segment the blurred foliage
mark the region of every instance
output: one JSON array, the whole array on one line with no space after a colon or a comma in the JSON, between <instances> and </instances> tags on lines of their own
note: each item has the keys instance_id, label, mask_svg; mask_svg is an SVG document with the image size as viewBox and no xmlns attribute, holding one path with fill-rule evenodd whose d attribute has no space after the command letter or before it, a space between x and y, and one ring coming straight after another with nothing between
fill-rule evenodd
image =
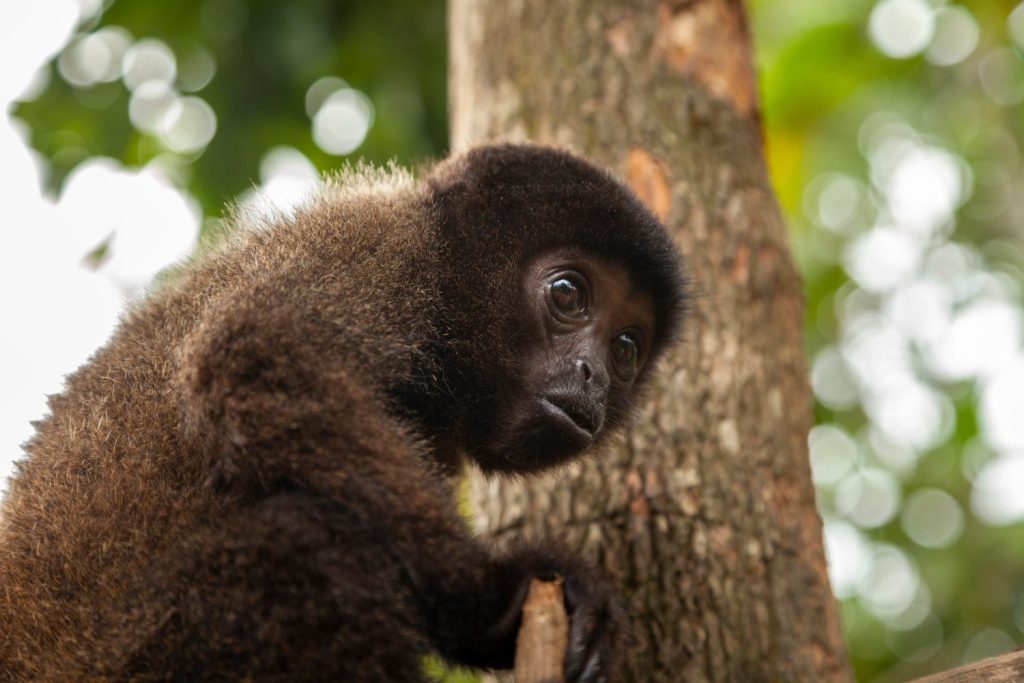
<instances>
[{"instance_id":1,"label":"blurred foliage","mask_svg":"<svg viewBox=\"0 0 1024 683\"><path fill-rule=\"evenodd\" d=\"M447 147L445 4L442 0L391 0L373 3L330 0L309 0L296 4L260 0L155 0L147 2L125 0L111 4L97 19L79 29L84 33L102 26L122 26L137 39L151 37L164 41L177 55L180 73L203 50L215 59L216 75L199 93L215 110L219 123L214 139L201 154L182 158L186 189L200 200L207 215L219 215L225 202L258 182L259 159L269 148L280 145L294 146L323 171L339 165L339 159L320 150L312 139L305 103L306 90L320 77L335 75L369 96L375 107L375 120L357 156L379 163L393 158L404 164L442 155ZM153 137L134 130L128 118L129 91L118 81L81 89L68 85L56 73L42 96L20 105L14 112L32 125L32 142L51 162L50 188L55 188L81 159L96 155L110 156L131 165L142 165L164 151Z\"/></svg>"},{"instance_id":2,"label":"blurred foliage","mask_svg":"<svg viewBox=\"0 0 1024 683\"><path fill-rule=\"evenodd\" d=\"M471 670L461 669L452 669L447 667L439 658L433 657L427 657L424 661L424 668L427 675L436 680L445 683L479 683L481 677Z\"/></svg>"},{"instance_id":3,"label":"blurred foliage","mask_svg":"<svg viewBox=\"0 0 1024 683\"><path fill-rule=\"evenodd\" d=\"M1013 46L1006 21L1020 1L930 2L933 7L958 7L971 12L980 30L977 47L962 62L938 66L921 53L901 60L884 55L869 38L870 14L878 3L872 0L754 0L750 1L761 81L769 161L778 196L789 218L795 249L804 276L808 307L806 341L811 358L830 345L841 344L846 326L843 304L864 293L849 276L844 259L856 234L887 218L864 140L866 120L881 112L908 125L927 143L950 151L966 162L973 192L957 210L945 238L983 253L986 267L1021 285L1024 207L1019 156L1024 127L1021 104L996 103L981 83L982 62L996 48ZM912 627L874 615L857 594L842 601L845 634L859 681L900 681L1005 651L1024 641L1024 536L1020 522L1003 526L988 524L971 513L970 455L985 440L978 419L978 392L973 382L929 382L954 405L953 429L904 468L894 468L861 442L861 464L892 469L902 503L915 492L929 487L950 493L966 513L963 533L947 547L926 548L913 541L897 513L882 524L859 529L869 543L892 545L906 554L930 595L930 613ZM816 197L808 188L824 173L840 173L871 194L865 216L853 220L844 232L825 228L813 209ZM871 423L862 406L838 407L817 403L816 422L838 425L858 438ZM827 520L842 517L835 500L838 486L819 487L819 504ZM869 306L883 307L885 296L868 292ZM994 191L1009 195L992 210ZM1009 177L1000 184L991 180L1000 173Z\"/></svg>"},{"instance_id":4,"label":"blurred foliage","mask_svg":"<svg viewBox=\"0 0 1024 683\"><path fill-rule=\"evenodd\" d=\"M1021 281L1020 245L1023 213L1019 167L1010 168L1010 199L997 202L1008 189L990 181L992 161L1011 157L1006 140L1018 145L1024 138L1021 104L996 103L979 84L979 61L994 47L1011 45L1005 23L1017 0L979 0L958 5L971 11L980 29L979 45L966 60L938 67L919 54L902 60L884 55L869 39L868 27L875 0L750 0L762 88L769 160L779 198L790 219L797 257L806 278L808 350L812 357L842 338L845 321L841 305L857 289L842 261L853 235L826 229L808 209L808 189L823 173L839 173L870 189L872 170L862 142L864 122L881 111L897 117L931 143L951 151L972 169L972 194L957 210L951 240L976 247L992 268ZM205 51L216 61L215 77L197 93L211 105L219 121L215 137L204 151L177 157L178 182L200 200L206 216L219 216L223 203L257 183L260 158L272 147L289 144L325 171L341 161L320 149L313 140L305 100L307 89L322 76L338 76L370 98L376 115L365 141L351 156L408 163L443 154L447 145L444 1L438 0L391 0L377 3L315 0L292 4L262 0L182 0L176 2L118 0L80 30L84 34L103 26L124 26L135 38L158 37L174 51L182 72ZM954 407L953 430L895 474L901 500L924 487L947 491L967 513L964 532L946 548L926 548L913 542L895 514L881 524L857 529L872 547L887 543L907 556L931 595L928 617L908 628L877 617L854 592L842 601L846 637L859 680L890 681L951 667L986 654L986 645L1024 642L1024 535L1020 524L987 525L970 513L969 452L981 438L976 395L970 382L932 382ZM19 104L14 113L30 124L33 145L49 159L51 190L84 158L103 154L137 166L167 152L154 137L133 129L128 116L129 92L119 80L83 89L66 84L56 71L38 98ZM842 408L819 401L816 419L860 435L871 421L860 404ZM819 501L826 519L841 518L833 486L819 488ZM859 221L863 232L878 218L878 200L872 198ZM876 467L887 467L865 447L861 457ZM933 7L955 5L943 0L929 0Z\"/></svg>"}]
</instances>

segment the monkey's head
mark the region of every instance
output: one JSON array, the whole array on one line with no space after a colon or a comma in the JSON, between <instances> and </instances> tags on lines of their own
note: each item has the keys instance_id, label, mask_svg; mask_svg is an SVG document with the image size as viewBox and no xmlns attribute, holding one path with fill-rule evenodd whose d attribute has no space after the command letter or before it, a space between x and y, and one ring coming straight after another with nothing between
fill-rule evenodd
<instances>
[{"instance_id":1,"label":"monkey's head","mask_svg":"<svg viewBox=\"0 0 1024 683\"><path fill-rule=\"evenodd\" d=\"M439 213L445 263L441 270L443 310L438 324L443 332L441 388L448 435L486 471L531 471L561 463L597 445L625 421L658 356L676 332L685 309L686 285L677 253L664 227L624 185L602 170L564 151L531 145L496 145L476 148L433 169L427 181Z\"/></svg>"}]
</instances>

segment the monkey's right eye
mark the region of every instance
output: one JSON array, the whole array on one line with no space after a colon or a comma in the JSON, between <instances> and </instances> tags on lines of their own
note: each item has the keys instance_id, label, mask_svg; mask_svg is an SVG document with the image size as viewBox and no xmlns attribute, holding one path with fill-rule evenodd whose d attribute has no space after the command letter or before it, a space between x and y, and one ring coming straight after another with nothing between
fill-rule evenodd
<instances>
[{"instance_id":1,"label":"monkey's right eye","mask_svg":"<svg viewBox=\"0 0 1024 683\"><path fill-rule=\"evenodd\" d=\"M548 288L549 299L555 313L562 317L574 320L582 319L587 312L588 300L588 295L586 286L581 279L571 275L562 275L551 282Z\"/></svg>"}]
</instances>

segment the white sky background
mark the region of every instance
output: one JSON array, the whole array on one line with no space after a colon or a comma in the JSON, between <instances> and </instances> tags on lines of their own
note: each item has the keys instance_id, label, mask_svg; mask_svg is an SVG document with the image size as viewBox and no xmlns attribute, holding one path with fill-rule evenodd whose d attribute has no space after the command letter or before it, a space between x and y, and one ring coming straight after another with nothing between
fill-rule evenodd
<instances>
[{"instance_id":1,"label":"white sky background","mask_svg":"<svg viewBox=\"0 0 1024 683\"><path fill-rule=\"evenodd\" d=\"M4 256L0 277L0 318L4 325L0 345L0 473L5 481L14 459L21 457L20 446L33 432L29 422L45 414L45 395L60 391L63 376L77 367L110 335L126 296L139 291L157 271L190 252L198 233L200 215L195 202L177 190L155 169L129 170L110 159L90 159L75 169L59 198L44 196L41 189L42 162L27 144L23 124L0 113L0 203L4 208L3 236ZM39 87L39 71L68 40L79 21L99 8L89 0L34 0L28 3L0 3L0 102L5 113L13 100L28 96ZM112 257L97 269L86 267L86 255L108 242Z\"/></svg>"}]
</instances>

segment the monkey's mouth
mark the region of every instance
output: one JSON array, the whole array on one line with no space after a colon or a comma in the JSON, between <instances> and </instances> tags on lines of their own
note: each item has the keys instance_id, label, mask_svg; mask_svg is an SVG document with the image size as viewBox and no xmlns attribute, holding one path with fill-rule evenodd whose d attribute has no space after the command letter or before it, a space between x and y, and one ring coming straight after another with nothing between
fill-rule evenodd
<instances>
[{"instance_id":1,"label":"monkey's mouth","mask_svg":"<svg viewBox=\"0 0 1024 683\"><path fill-rule=\"evenodd\" d=\"M587 417L571 407L560 405L547 397L542 397L539 402L542 410L547 418L557 425L564 431L568 433L575 439L581 441L581 447L588 445L593 441L596 430L589 428Z\"/></svg>"}]
</instances>

